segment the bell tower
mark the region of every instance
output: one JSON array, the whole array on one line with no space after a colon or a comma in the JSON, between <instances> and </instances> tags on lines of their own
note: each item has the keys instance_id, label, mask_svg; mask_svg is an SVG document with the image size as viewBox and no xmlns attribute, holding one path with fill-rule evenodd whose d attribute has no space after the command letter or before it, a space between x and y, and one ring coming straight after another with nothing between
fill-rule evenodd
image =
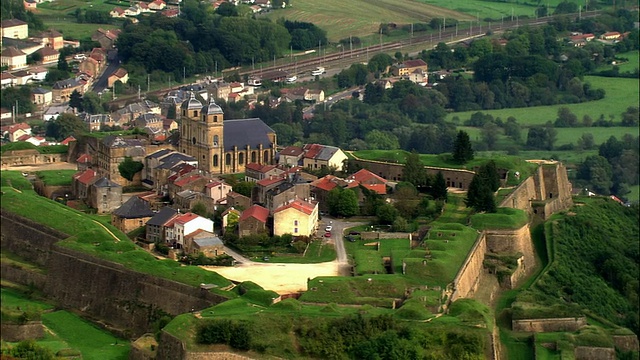
<instances>
[{"instance_id":1,"label":"bell tower","mask_svg":"<svg viewBox=\"0 0 640 360\"><path fill-rule=\"evenodd\" d=\"M209 172L216 174L225 174L225 169L223 159L225 153L224 142L224 115L222 109L215 102L213 96L210 96L209 104L202 107L201 114L201 122L206 139L206 143L207 159L208 163L207 167Z\"/></svg>"}]
</instances>

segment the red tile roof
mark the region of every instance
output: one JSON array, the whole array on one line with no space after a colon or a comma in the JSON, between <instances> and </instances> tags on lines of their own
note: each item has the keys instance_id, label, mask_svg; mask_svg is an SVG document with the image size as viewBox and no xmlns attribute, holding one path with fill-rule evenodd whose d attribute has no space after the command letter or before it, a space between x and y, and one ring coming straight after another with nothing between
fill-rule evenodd
<instances>
[{"instance_id":1,"label":"red tile roof","mask_svg":"<svg viewBox=\"0 0 640 360\"><path fill-rule=\"evenodd\" d=\"M88 185L92 183L92 181L97 175L96 171L89 169L85 170L85 171L78 173L75 174L74 177L77 181L83 184Z\"/></svg>"},{"instance_id":2,"label":"red tile roof","mask_svg":"<svg viewBox=\"0 0 640 360\"><path fill-rule=\"evenodd\" d=\"M293 146L288 146L280 152L280 155L291 156L297 156L303 153L303 149L301 147Z\"/></svg>"},{"instance_id":3,"label":"red tile roof","mask_svg":"<svg viewBox=\"0 0 640 360\"><path fill-rule=\"evenodd\" d=\"M16 141L25 141L31 138L31 135L27 134L25 134L21 136L16 139Z\"/></svg>"},{"instance_id":4,"label":"red tile roof","mask_svg":"<svg viewBox=\"0 0 640 360\"><path fill-rule=\"evenodd\" d=\"M177 217L175 221L176 223L185 224L199 217L199 215L189 212L190 213L185 213L184 215Z\"/></svg>"},{"instance_id":5,"label":"red tile roof","mask_svg":"<svg viewBox=\"0 0 640 360\"><path fill-rule=\"evenodd\" d=\"M261 180L257 182L257 185L265 187L268 186L281 182L285 180L283 177L275 176L271 176L273 177L266 178Z\"/></svg>"},{"instance_id":6,"label":"red tile roof","mask_svg":"<svg viewBox=\"0 0 640 360\"><path fill-rule=\"evenodd\" d=\"M266 223L269 214L269 210L261 206L257 205L253 205L243 212L242 213L239 219L239 221L243 221L251 217L256 219L264 223Z\"/></svg>"},{"instance_id":7,"label":"red tile roof","mask_svg":"<svg viewBox=\"0 0 640 360\"><path fill-rule=\"evenodd\" d=\"M280 212L290 208L292 208L308 215L311 215L314 210L315 209L317 204L304 201L297 199L288 204L280 207L273 212L275 213Z\"/></svg>"},{"instance_id":8,"label":"red tile roof","mask_svg":"<svg viewBox=\"0 0 640 360\"><path fill-rule=\"evenodd\" d=\"M77 140L72 136L70 136L68 137L61 142L62 145L67 145L71 142Z\"/></svg>"},{"instance_id":9,"label":"red tile roof","mask_svg":"<svg viewBox=\"0 0 640 360\"><path fill-rule=\"evenodd\" d=\"M327 175L324 177L316 180L311 183L311 186L327 191L330 191L336 187L338 185L333 181L332 180L336 177L331 175Z\"/></svg>"},{"instance_id":10,"label":"red tile roof","mask_svg":"<svg viewBox=\"0 0 640 360\"><path fill-rule=\"evenodd\" d=\"M363 183L370 180L375 180L380 183L385 184L387 183L387 180L365 169L362 169L348 177L347 179L352 180L359 181L357 182Z\"/></svg>"},{"instance_id":11,"label":"red tile roof","mask_svg":"<svg viewBox=\"0 0 640 360\"><path fill-rule=\"evenodd\" d=\"M9 133L13 133L18 130L27 130L32 128L28 125L29 124L22 122L24 123L20 123L13 125L9 126L8 131Z\"/></svg>"},{"instance_id":12,"label":"red tile roof","mask_svg":"<svg viewBox=\"0 0 640 360\"><path fill-rule=\"evenodd\" d=\"M174 182L174 185L181 187L189 184L200 179L204 179L203 175L198 174L194 174L196 175L192 175L185 177L179 179Z\"/></svg>"},{"instance_id":13,"label":"red tile roof","mask_svg":"<svg viewBox=\"0 0 640 360\"><path fill-rule=\"evenodd\" d=\"M386 190L386 185L382 184L361 184L361 185L370 190L374 191L378 194L383 195L387 193Z\"/></svg>"},{"instance_id":14,"label":"red tile roof","mask_svg":"<svg viewBox=\"0 0 640 360\"><path fill-rule=\"evenodd\" d=\"M306 144L304 148L305 152L304 157L310 159L315 159L320 153L323 149L324 147L323 145L315 144Z\"/></svg>"},{"instance_id":15,"label":"red tile roof","mask_svg":"<svg viewBox=\"0 0 640 360\"><path fill-rule=\"evenodd\" d=\"M403 65L410 68L416 67L427 66L427 63L420 59L416 59L414 60L408 60L404 61Z\"/></svg>"},{"instance_id":16,"label":"red tile roof","mask_svg":"<svg viewBox=\"0 0 640 360\"><path fill-rule=\"evenodd\" d=\"M81 157L80 155L76 161L78 163L90 163L92 158L91 159L91 155L87 154L82 154Z\"/></svg>"}]
</instances>

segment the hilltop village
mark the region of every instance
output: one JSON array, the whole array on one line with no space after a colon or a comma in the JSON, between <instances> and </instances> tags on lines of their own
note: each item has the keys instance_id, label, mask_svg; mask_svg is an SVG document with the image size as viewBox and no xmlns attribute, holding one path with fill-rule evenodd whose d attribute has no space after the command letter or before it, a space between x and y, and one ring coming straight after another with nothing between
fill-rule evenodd
<instances>
[{"instance_id":1,"label":"hilltop village","mask_svg":"<svg viewBox=\"0 0 640 360\"><path fill-rule=\"evenodd\" d=\"M27 0L2 2L1 41L1 184L2 358L206 359L639 359L638 258L639 123L638 94L639 10L626 3L559 1L543 4L468 1L467 8L400 0L391 4L274 0L228 1L158 0L151 2Z\"/></svg>"}]
</instances>

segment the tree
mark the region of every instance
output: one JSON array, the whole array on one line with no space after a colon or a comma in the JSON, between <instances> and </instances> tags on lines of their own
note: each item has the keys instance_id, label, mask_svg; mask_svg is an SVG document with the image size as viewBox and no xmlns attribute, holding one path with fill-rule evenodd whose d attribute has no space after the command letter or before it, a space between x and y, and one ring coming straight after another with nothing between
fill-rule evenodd
<instances>
[{"instance_id":1,"label":"tree","mask_svg":"<svg viewBox=\"0 0 640 360\"><path fill-rule=\"evenodd\" d=\"M498 139L498 127L492 122L487 122L483 127L481 131L481 136L483 141L487 146L487 150L494 150L495 145Z\"/></svg>"},{"instance_id":2,"label":"tree","mask_svg":"<svg viewBox=\"0 0 640 360\"><path fill-rule=\"evenodd\" d=\"M595 141L593 135L590 133L584 133L577 141L577 145L579 149L584 150L589 150L594 148L595 146Z\"/></svg>"},{"instance_id":3,"label":"tree","mask_svg":"<svg viewBox=\"0 0 640 360\"><path fill-rule=\"evenodd\" d=\"M373 130L366 134L364 141L367 143L369 149L376 150L392 150L399 149L400 147L397 137L392 133L387 131Z\"/></svg>"},{"instance_id":4,"label":"tree","mask_svg":"<svg viewBox=\"0 0 640 360\"><path fill-rule=\"evenodd\" d=\"M426 183L427 176L424 166L421 162L418 153L413 151L406 156L405 166L403 168L403 174L402 176L403 180L412 184L416 187L424 186Z\"/></svg>"},{"instance_id":5,"label":"tree","mask_svg":"<svg viewBox=\"0 0 640 360\"><path fill-rule=\"evenodd\" d=\"M613 184L612 179L612 170L610 165L606 158L598 155L594 155L586 158L579 166L576 177L579 179L587 181L592 187L594 191L600 194L608 195Z\"/></svg>"},{"instance_id":6,"label":"tree","mask_svg":"<svg viewBox=\"0 0 640 360\"><path fill-rule=\"evenodd\" d=\"M516 142L520 142L521 140L521 130L520 126L515 118L510 116L507 120L507 121L504 125L504 129L505 135L509 136L510 137Z\"/></svg>"},{"instance_id":7,"label":"tree","mask_svg":"<svg viewBox=\"0 0 640 360\"><path fill-rule=\"evenodd\" d=\"M474 157L474 151L472 148L469 136L464 130L460 130L457 135L456 139L454 142L453 160L459 164L463 164L473 159Z\"/></svg>"},{"instance_id":8,"label":"tree","mask_svg":"<svg viewBox=\"0 0 640 360\"><path fill-rule=\"evenodd\" d=\"M473 178L470 184L465 201L466 206L472 208L478 212L495 212L497 208L494 196L494 192L490 189L489 185L485 183L485 181L480 175L476 174Z\"/></svg>"},{"instance_id":9,"label":"tree","mask_svg":"<svg viewBox=\"0 0 640 360\"><path fill-rule=\"evenodd\" d=\"M96 93L92 92L86 92L82 98L82 109L86 112L90 114L97 114L103 112L102 102L100 98Z\"/></svg>"},{"instance_id":10,"label":"tree","mask_svg":"<svg viewBox=\"0 0 640 360\"><path fill-rule=\"evenodd\" d=\"M355 192L351 190L347 190L337 187L330 191L328 197L328 201L329 211L331 215L336 216L341 216L346 217L353 216L358 214L358 200L357 196Z\"/></svg>"},{"instance_id":11,"label":"tree","mask_svg":"<svg viewBox=\"0 0 640 360\"><path fill-rule=\"evenodd\" d=\"M554 123L554 127L578 127L578 119L576 115L572 113L570 109L566 107L560 107L558 111L558 116Z\"/></svg>"},{"instance_id":12,"label":"tree","mask_svg":"<svg viewBox=\"0 0 640 360\"><path fill-rule=\"evenodd\" d=\"M443 173L439 171L436 175L432 188L431 195L436 200L446 200L448 191Z\"/></svg>"},{"instance_id":13,"label":"tree","mask_svg":"<svg viewBox=\"0 0 640 360\"><path fill-rule=\"evenodd\" d=\"M71 94L69 100L69 106L75 109L80 112L84 111L83 110L83 96L76 90L74 90Z\"/></svg>"},{"instance_id":14,"label":"tree","mask_svg":"<svg viewBox=\"0 0 640 360\"><path fill-rule=\"evenodd\" d=\"M58 140L62 140L73 134L77 139L83 134L87 132L86 126L82 120L75 115L70 113L62 113L54 120L47 122L45 133L47 137L52 137Z\"/></svg>"},{"instance_id":15,"label":"tree","mask_svg":"<svg viewBox=\"0 0 640 360\"><path fill-rule=\"evenodd\" d=\"M490 188L493 193L498 190L500 186L500 177L496 166L495 161L491 160L480 167L477 174L481 177L484 183Z\"/></svg>"},{"instance_id":16,"label":"tree","mask_svg":"<svg viewBox=\"0 0 640 360\"><path fill-rule=\"evenodd\" d=\"M145 166L139 161L134 161L130 156L126 156L123 162L119 164L118 169L121 176L130 181L132 181L135 174L142 170Z\"/></svg>"},{"instance_id":17,"label":"tree","mask_svg":"<svg viewBox=\"0 0 640 360\"><path fill-rule=\"evenodd\" d=\"M398 215L398 211L393 205L389 204L383 204L377 208L376 215L380 224L392 224L396 219Z\"/></svg>"},{"instance_id":18,"label":"tree","mask_svg":"<svg viewBox=\"0 0 640 360\"><path fill-rule=\"evenodd\" d=\"M626 111L622 114L622 126L628 126L637 127L639 122L640 114L639 107L628 107Z\"/></svg>"},{"instance_id":19,"label":"tree","mask_svg":"<svg viewBox=\"0 0 640 360\"><path fill-rule=\"evenodd\" d=\"M67 72L70 71L69 65L68 64L64 56L59 56L59 59L57 65L57 69L61 71Z\"/></svg>"},{"instance_id":20,"label":"tree","mask_svg":"<svg viewBox=\"0 0 640 360\"><path fill-rule=\"evenodd\" d=\"M191 210L192 213L199 215L206 218L210 218L211 214L207 212L207 209L204 203L200 201L196 202L198 203L195 203Z\"/></svg>"},{"instance_id":21,"label":"tree","mask_svg":"<svg viewBox=\"0 0 640 360\"><path fill-rule=\"evenodd\" d=\"M233 191L245 196L250 197L252 196L252 190L254 186L254 182L240 181L237 184L233 185Z\"/></svg>"}]
</instances>

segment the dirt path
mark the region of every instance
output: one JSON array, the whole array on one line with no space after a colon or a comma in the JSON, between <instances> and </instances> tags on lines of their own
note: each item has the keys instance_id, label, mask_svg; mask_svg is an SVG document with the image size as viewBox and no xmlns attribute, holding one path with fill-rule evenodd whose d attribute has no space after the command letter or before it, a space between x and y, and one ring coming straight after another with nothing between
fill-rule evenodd
<instances>
[{"instance_id":1,"label":"dirt path","mask_svg":"<svg viewBox=\"0 0 640 360\"><path fill-rule=\"evenodd\" d=\"M45 164L37 165L15 166L2 166L2 170L14 170L26 172L32 171L51 170L77 170L77 165L72 163L64 162L58 162L56 163Z\"/></svg>"}]
</instances>

